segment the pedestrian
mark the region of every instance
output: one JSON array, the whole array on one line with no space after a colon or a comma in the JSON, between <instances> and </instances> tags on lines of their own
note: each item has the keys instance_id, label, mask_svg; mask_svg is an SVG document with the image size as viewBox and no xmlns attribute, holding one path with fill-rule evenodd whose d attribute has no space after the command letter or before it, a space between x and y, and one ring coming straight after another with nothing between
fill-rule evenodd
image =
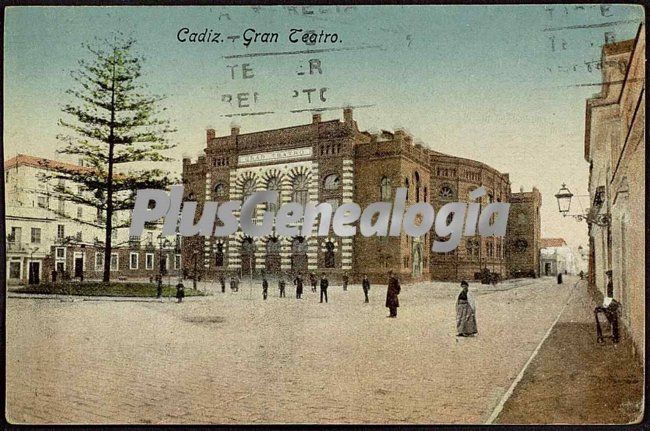
<instances>
[{"instance_id":1,"label":"pedestrian","mask_svg":"<svg viewBox=\"0 0 650 431\"><path fill-rule=\"evenodd\" d=\"M220 274L219 279L221 287L222 294L223 293L225 293L226 286L224 274Z\"/></svg>"},{"instance_id":2,"label":"pedestrian","mask_svg":"<svg viewBox=\"0 0 650 431\"><path fill-rule=\"evenodd\" d=\"M584 278L584 271L581 270L579 274L581 280L585 279Z\"/></svg>"},{"instance_id":3,"label":"pedestrian","mask_svg":"<svg viewBox=\"0 0 650 431\"><path fill-rule=\"evenodd\" d=\"M156 277L157 286L156 289L156 296L159 300L162 296L162 277L159 273Z\"/></svg>"},{"instance_id":4,"label":"pedestrian","mask_svg":"<svg viewBox=\"0 0 650 431\"><path fill-rule=\"evenodd\" d=\"M362 286L365 298L365 303L369 303L369 299L368 295L370 288L370 283L367 274L364 274L364 276L362 282Z\"/></svg>"},{"instance_id":5,"label":"pedestrian","mask_svg":"<svg viewBox=\"0 0 650 431\"><path fill-rule=\"evenodd\" d=\"M327 290L329 283L324 273L322 275L321 273L320 286L320 303L322 303L324 298L326 303L328 302Z\"/></svg>"},{"instance_id":6,"label":"pedestrian","mask_svg":"<svg viewBox=\"0 0 650 431\"><path fill-rule=\"evenodd\" d=\"M236 280L234 276L231 276L230 281L230 288L232 293L234 293L237 289L237 284Z\"/></svg>"},{"instance_id":7,"label":"pedestrian","mask_svg":"<svg viewBox=\"0 0 650 431\"><path fill-rule=\"evenodd\" d=\"M397 318L397 308L399 307L399 303L398 296L401 290L401 287L398 279L391 270L388 272L388 276L389 280L387 289L386 302L385 306L389 309L390 313L388 317L393 318Z\"/></svg>"},{"instance_id":8,"label":"pedestrian","mask_svg":"<svg viewBox=\"0 0 650 431\"><path fill-rule=\"evenodd\" d=\"M316 293L317 289L317 279L316 275L312 272L309 277L310 277L310 281L311 287L313 293Z\"/></svg>"},{"instance_id":9,"label":"pedestrian","mask_svg":"<svg viewBox=\"0 0 650 431\"><path fill-rule=\"evenodd\" d=\"M467 281L463 280L460 285L462 289L457 299L456 310L457 314L456 318L457 332L457 336L464 337L473 336L477 334L477 328L475 315L476 311L476 306L473 298L468 289L469 285Z\"/></svg>"},{"instance_id":10,"label":"pedestrian","mask_svg":"<svg viewBox=\"0 0 650 431\"><path fill-rule=\"evenodd\" d=\"M346 291L347 291L348 281L349 281L349 277L347 273L347 272L343 274L342 281L343 290Z\"/></svg>"},{"instance_id":11,"label":"pedestrian","mask_svg":"<svg viewBox=\"0 0 650 431\"><path fill-rule=\"evenodd\" d=\"M286 283L283 276L281 275L278 279L278 284L280 296L282 299L282 297L286 297L285 291L286 285Z\"/></svg>"},{"instance_id":12,"label":"pedestrian","mask_svg":"<svg viewBox=\"0 0 650 431\"><path fill-rule=\"evenodd\" d=\"M557 284L561 284L563 283L563 279L562 274L561 272L558 272L557 277Z\"/></svg>"},{"instance_id":13,"label":"pedestrian","mask_svg":"<svg viewBox=\"0 0 650 431\"><path fill-rule=\"evenodd\" d=\"M269 288L268 282L266 278L266 275L263 275L262 284L262 288L263 300L266 300L268 296L268 286Z\"/></svg>"},{"instance_id":14,"label":"pedestrian","mask_svg":"<svg viewBox=\"0 0 650 431\"><path fill-rule=\"evenodd\" d=\"M296 298L301 300L301 296L303 292L303 281L302 277L299 273L295 278L293 282L296 287Z\"/></svg>"},{"instance_id":15,"label":"pedestrian","mask_svg":"<svg viewBox=\"0 0 650 431\"><path fill-rule=\"evenodd\" d=\"M176 294L177 302L180 303L181 303L185 295L184 288L184 286L181 279L176 286L177 291Z\"/></svg>"}]
</instances>

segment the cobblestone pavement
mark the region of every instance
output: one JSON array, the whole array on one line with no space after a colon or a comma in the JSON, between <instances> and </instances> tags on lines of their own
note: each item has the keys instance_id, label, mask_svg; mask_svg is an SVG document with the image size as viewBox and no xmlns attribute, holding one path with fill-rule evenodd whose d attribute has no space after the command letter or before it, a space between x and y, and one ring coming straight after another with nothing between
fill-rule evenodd
<instances>
[{"instance_id":1,"label":"cobblestone pavement","mask_svg":"<svg viewBox=\"0 0 650 431\"><path fill-rule=\"evenodd\" d=\"M317 296L307 288L301 300L292 299L293 288L287 288L288 298L279 298L277 288L271 288L269 300L262 301L260 288L256 286L251 299L246 282L239 293L216 293L210 300L182 302L90 302L7 298L7 419L15 423L481 423L486 420L559 313L575 282L571 279L559 286L549 277L513 289L493 291L475 284L479 335L473 339L455 337L455 298L459 290L454 283L430 283L402 287L398 319L386 319L385 286L372 286L370 304L364 304L361 288L355 284L345 293L340 286L330 287L330 303L319 305Z\"/></svg>"}]
</instances>

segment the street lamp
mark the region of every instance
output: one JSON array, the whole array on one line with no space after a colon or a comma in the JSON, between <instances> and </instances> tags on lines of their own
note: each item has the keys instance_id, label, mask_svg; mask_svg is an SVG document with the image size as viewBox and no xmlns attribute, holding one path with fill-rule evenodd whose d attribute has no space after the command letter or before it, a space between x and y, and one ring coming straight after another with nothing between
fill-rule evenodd
<instances>
[{"instance_id":1,"label":"street lamp","mask_svg":"<svg viewBox=\"0 0 650 431\"><path fill-rule=\"evenodd\" d=\"M563 183L561 188L555 196L557 200L559 212L564 217L569 216L574 218L578 221L586 221L591 224L594 224L601 227L606 227L610 225L611 217L608 213L602 214L589 210L585 213L573 214L569 214L571 201L574 196L578 198L583 197L588 197L588 195L575 195L565 186L567 185Z\"/></svg>"},{"instance_id":2,"label":"street lamp","mask_svg":"<svg viewBox=\"0 0 650 431\"><path fill-rule=\"evenodd\" d=\"M565 183L563 183L561 188L555 196L557 200L558 204L559 211L563 216L567 216L570 209L571 200L574 196L567 187Z\"/></svg>"}]
</instances>

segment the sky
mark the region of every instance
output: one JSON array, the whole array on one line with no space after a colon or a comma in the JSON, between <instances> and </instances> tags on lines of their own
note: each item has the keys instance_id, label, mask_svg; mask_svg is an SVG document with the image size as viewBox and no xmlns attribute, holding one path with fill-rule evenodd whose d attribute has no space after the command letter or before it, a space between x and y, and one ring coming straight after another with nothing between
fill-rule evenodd
<instances>
[{"instance_id":1,"label":"sky","mask_svg":"<svg viewBox=\"0 0 650 431\"><path fill-rule=\"evenodd\" d=\"M55 152L61 145L56 139L66 89L74 86L69 72L76 69L78 60L88 56L81 44L107 37L117 30L136 39L136 50L145 56L143 79L153 93L166 95L167 117L178 130L170 139L179 145L172 155L178 160L170 167L180 173L182 156L196 157L205 147L205 128L215 128L218 135L229 134L231 125L241 126L241 133L310 123L310 109L357 106L353 114L361 130L404 128L427 147L445 153L478 160L509 174L513 191L537 187L542 194L542 237L564 237L571 246L588 245L586 223L559 216L554 195L565 182L575 195L587 194L588 163L583 159L585 100L600 91L601 73L596 66L605 39L618 41L633 38L645 15L640 5L435 6L281 7L9 7L5 9L4 47L4 159L20 153L75 162ZM288 40L292 29L330 34L327 41L310 45ZM189 39L189 33L219 33L220 43L179 41L179 30L188 29L180 38ZM257 33L278 33L277 42L253 42L244 47L244 36ZM341 108L323 111L323 120L343 117ZM309 59L319 59L322 73L309 74ZM248 93L246 107L237 107L237 94ZM272 53L322 49L318 52L276 55ZM241 66L245 62L253 77L243 79ZM244 116L240 113L269 113Z\"/></svg>"}]
</instances>

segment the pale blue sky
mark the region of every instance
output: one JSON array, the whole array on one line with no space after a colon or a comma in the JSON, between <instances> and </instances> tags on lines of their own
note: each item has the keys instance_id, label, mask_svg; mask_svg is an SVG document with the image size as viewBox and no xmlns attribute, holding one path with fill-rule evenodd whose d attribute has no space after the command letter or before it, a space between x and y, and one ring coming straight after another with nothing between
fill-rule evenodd
<instances>
[{"instance_id":1,"label":"pale blue sky","mask_svg":"<svg viewBox=\"0 0 650 431\"><path fill-rule=\"evenodd\" d=\"M222 115L236 112L275 111L272 115L237 118L243 133L310 122L309 112L290 114L290 110L314 107L372 104L376 106L357 109L354 115L362 129L404 127L434 150L476 159L510 174L514 190L536 186L543 192L542 227L543 236L564 236L572 245L586 244L586 225L559 217L554 196L564 180L575 193L586 193L588 167L583 158L584 116L585 100L599 90L598 86L571 86L601 82L599 70L589 71L585 62L598 60L606 32L612 32L616 40L632 38L644 16L641 6L557 5L526 6L394 6L341 8L331 7L292 11L285 7L269 7L256 11L249 7L7 7L5 20L4 143L5 159L19 152L60 159L55 152L60 103L71 81L68 73L85 54L80 44L119 30L138 39L137 49L146 55L145 74L153 91L166 94L169 117L178 130L173 139L179 144L177 169L182 154L196 155L205 147L205 127L216 127L218 135L228 133L232 119ZM290 28L302 28L339 34L340 43L309 46L287 42ZM248 28L281 34L277 44L243 46L224 39L229 35L240 35ZM227 55L320 48L350 48L375 45L382 48L309 54L226 59ZM199 32L207 28L222 33L224 43L182 44L175 37L183 26ZM233 108L221 101L223 93L259 92L258 106L248 109ZM292 96L295 89L328 87L326 103L310 103ZM231 80L227 65L249 62L256 78ZM324 74L320 76L297 76L297 69L311 58L321 59ZM624 20L617 25L559 30L555 28L604 24ZM323 112L323 119L341 117L341 111Z\"/></svg>"}]
</instances>

